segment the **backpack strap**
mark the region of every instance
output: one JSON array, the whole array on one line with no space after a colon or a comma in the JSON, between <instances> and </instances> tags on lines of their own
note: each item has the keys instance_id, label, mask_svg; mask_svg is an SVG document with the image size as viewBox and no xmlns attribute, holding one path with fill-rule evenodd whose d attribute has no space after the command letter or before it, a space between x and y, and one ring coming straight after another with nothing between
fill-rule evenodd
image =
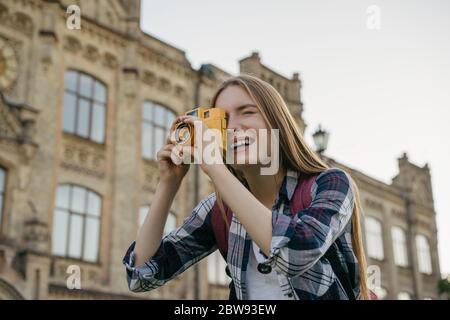
<instances>
[{"instance_id":1,"label":"backpack strap","mask_svg":"<svg viewBox=\"0 0 450 320\"><path fill-rule=\"evenodd\" d=\"M212 212L211 220L214 234L218 248L223 258L227 261L228 240L229 230L224 220L218 204L217 199L213 205ZM223 203L228 223L228 225L231 225L232 216L232 212L230 208L224 203Z\"/></svg>"},{"instance_id":2,"label":"backpack strap","mask_svg":"<svg viewBox=\"0 0 450 320\"><path fill-rule=\"evenodd\" d=\"M311 188L318 174L314 175L308 175L303 177L299 182L300 185L297 186L291 199L290 206L292 216L296 214L300 211L310 206L312 200L311 193Z\"/></svg>"},{"instance_id":3,"label":"backpack strap","mask_svg":"<svg viewBox=\"0 0 450 320\"><path fill-rule=\"evenodd\" d=\"M218 249L225 261L227 261L228 241L229 230L224 220L217 201L213 204L212 212L212 216L211 218L212 222L212 226ZM229 300L238 300L237 297L233 281L227 264L225 271L227 275L231 278L229 285L230 292L229 293ZM223 203L228 223L228 225L231 225L232 216L232 212L230 208L224 203Z\"/></svg>"}]
</instances>

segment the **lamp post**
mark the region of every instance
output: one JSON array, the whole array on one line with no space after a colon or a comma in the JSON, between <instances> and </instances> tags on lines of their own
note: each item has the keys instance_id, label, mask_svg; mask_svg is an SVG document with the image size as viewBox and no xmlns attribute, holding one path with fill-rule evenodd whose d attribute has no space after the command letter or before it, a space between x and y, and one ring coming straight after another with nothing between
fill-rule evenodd
<instances>
[{"instance_id":1,"label":"lamp post","mask_svg":"<svg viewBox=\"0 0 450 320\"><path fill-rule=\"evenodd\" d=\"M317 130L313 133L313 139L316 146L316 150L319 154L320 156L326 149L328 144L329 134L328 132L322 129L320 123L319 126Z\"/></svg>"}]
</instances>

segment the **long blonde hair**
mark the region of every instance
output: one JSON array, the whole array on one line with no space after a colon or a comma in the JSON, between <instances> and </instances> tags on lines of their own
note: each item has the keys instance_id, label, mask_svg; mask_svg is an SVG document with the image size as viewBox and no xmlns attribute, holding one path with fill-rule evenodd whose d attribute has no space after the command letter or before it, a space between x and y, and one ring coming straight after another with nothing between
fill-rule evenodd
<instances>
[{"instance_id":1,"label":"long blonde hair","mask_svg":"<svg viewBox=\"0 0 450 320\"><path fill-rule=\"evenodd\" d=\"M253 76L246 74L241 75L230 78L223 82L213 97L211 105L215 108L217 99L221 92L229 86L234 85L238 86L244 89L255 102L261 113L265 121L269 125L271 129L279 129L280 155L280 162L283 168L289 168L305 174L318 174L330 168L305 142L303 136L283 99L276 89L268 83ZM366 262L362 240L361 221L362 210L358 188L352 177L349 174L355 201L352 217L352 247L359 264L360 294L361 299L369 299L369 293L367 285ZM227 164L228 169L245 185L249 187L242 173ZM223 201L218 193L216 188L216 195L219 207L226 224L228 225L224 208Z\"/></svg>"}]
</instances>

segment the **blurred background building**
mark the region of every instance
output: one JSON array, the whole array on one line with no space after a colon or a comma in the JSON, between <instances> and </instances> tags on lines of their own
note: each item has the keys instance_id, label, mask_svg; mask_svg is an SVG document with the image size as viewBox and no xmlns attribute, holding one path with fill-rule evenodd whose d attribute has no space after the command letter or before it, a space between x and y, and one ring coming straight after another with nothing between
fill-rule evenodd
<instances>
[{"instance_id":1,"label":"blurred background building","mask_svg":"<svg viewBox=\"0 0 450 320\"><path fill-rule=\"evenodd\" d=\"M121 260L151 205L158 176L155 153L162 146L173 118L195 106L207 106L218 85L230 75L216 66L207 63L194 70L183 51L141 31L140 26L140 2L136 0L68 0L0 0L0 299L228 299L228 279L224 271L225 265L221 255L215 252L163 287L148 293L135 294L128 291ZM383 299L438 299L437 285L440 275L437 247L437 232L429 166L419 167L409 162L406 153L398 158L398 173L389 185L325 156L327 132L320 130L315 133L316 149L329 164L347 170L359 184L365 215L364 225L366 250L370 265L377 265L381 271L381 287L376 290ZM302 131L307 127L302 116L301 81L298 72L287 78L262 63L257 51L239 61L240 71L253 74L270 83L281 93ZM165 233L179 226L199 201L213 190L209 179L196 168L191 168L177 195L165 227ZM81 29L69 29L67 7L73 3L81 7ZM82 289L69 289L67 285L71 265L80 266Z\"/></svg>"}]
</instances>

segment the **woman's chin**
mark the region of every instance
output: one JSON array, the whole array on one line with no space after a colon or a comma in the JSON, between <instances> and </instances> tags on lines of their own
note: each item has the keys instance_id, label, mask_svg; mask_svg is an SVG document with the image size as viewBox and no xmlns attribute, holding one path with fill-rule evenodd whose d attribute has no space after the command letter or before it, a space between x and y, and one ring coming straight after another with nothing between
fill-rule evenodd
<instances>
[{"instance_id":1,"label":"woman's chin","mask_svg":"<svg viewBox=\"0 0 450 320\"><path fill-rule=\"evenodd\" d=\"M229 164L235 169L240 170L244 170L246 169L259 167L262 165L258 163L258 162L256 158L252 159L247 156L246 157L243 153L242 157L241 155L236 155L232 164Z\"/></svg>"}]
</instances>

